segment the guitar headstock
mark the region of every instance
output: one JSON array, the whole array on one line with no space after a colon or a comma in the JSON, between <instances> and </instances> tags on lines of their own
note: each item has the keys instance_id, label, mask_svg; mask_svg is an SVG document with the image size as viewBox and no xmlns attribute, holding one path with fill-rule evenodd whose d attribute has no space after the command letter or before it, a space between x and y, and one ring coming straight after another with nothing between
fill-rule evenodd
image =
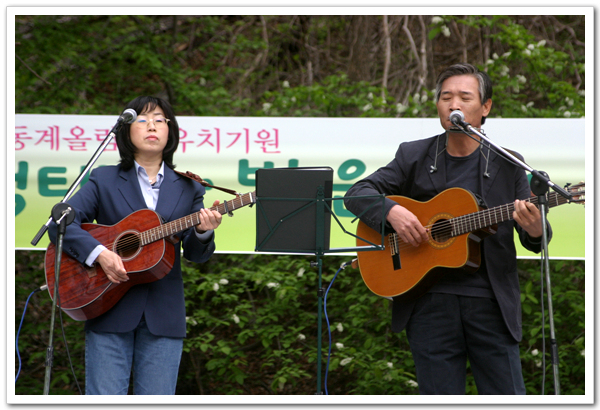
<instances>
[{"instance_id":1,"label":"guitar headstock","mask_svg":"<svg viewBox=\"0 0 600 410\"><path fill-rule=\"evenodd\" d=\"M565 186L565 189L571 194L571 198L569 202L584 204L585 206L585 182L581 181L583 182L577 183L579 184L571 185L570 183Z\"/></svg>"}]
</instances>

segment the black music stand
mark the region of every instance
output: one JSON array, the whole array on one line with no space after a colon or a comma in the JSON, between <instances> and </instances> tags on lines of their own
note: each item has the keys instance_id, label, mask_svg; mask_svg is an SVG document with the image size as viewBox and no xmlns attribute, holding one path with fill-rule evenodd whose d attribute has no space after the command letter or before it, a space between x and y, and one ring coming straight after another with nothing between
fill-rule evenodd
<instances>
[{"instance_id":1,"label":"black music stand","mask_svg":"<svg viewBox=\"0 0 600 410\"><path fill-rule=\"evenodd\" d=\"M322 258L325 253L378 250L384 250L384 223L381 224L381 244L375 244L347 231L332 211L331 201L345 198L332 198L333 182L333 169L329 167L302 167L300 168L280 168L258 169L255 174L256 183L257 227L256 251L308 254L315 254L317 258L316 264L311 262L311 266L318 266L318 301L317 394L323 394L321 381L322 369L322 309L325 290L322 286ZM351 248L329 248L330 239L331 217L332 215L343 232L364 241L370 245ZM377 198L369 208L381 202L382 222L385 222L384 195L365 196Z\"/></svg>"}]
</instances>

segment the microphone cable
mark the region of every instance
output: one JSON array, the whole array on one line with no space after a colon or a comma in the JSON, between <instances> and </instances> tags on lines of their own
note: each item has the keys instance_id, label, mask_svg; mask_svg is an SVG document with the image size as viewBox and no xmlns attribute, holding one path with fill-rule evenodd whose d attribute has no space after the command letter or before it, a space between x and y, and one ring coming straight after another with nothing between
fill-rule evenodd
<instances>
[{"instance_id":1,"label":"microphone cable","mask_svg":"<svg viewBox=\"0 0 600 410\"><path fill-rule=\"evenodd\" d=\"M324 298L324 313L327 325L329 341L327 361L324 382L325 395L328 395L327 382L330 360L331 354L332 338L331 333L331 329L327 312L327 297L330 289L335 281L336 278L340 271L341 271L351 264L351 262L344 262L335 274L325 293Z\"/></svg>"},{"instance_id":2,"label":"microphone cable","mask_svg":"<svg viewBox=\"0 0 600 410\"><path fill-rule=\"evenodd\" d=\"M63 341L65 345L68 360L73 377L80 395L83 395L82 391L73 367L72 360L69 349L64 329L64 325L62 315L62 310L60 307L60 296L58 293L56 296L58 309L58 313ZM19 349L18 342L19 344L19 337L29 301L32 296L36 293L48 289L47 285L44 285L33 291L29 296L26 301L25 306L20 323L17 333L16 338L15 347L19 365L17 373L15 379L15 385L16 385L21 371L22 365Z\"/></svg>"},{"instance_id":3,"label":"microphone cable","mask_svg":"<svg viewBox=\"0 0 600 410\"><path fill-rule=\"evenodd\" d=\"M15 379L15 385L21 372L22 363L19 350L19 336L29 302L32 296L36 293L46 289L48 285L45 285L33 291L28 297L26 301L19 327L17 331L15 346L19 365L17 373Z\"/></svg>"}]
</instances>

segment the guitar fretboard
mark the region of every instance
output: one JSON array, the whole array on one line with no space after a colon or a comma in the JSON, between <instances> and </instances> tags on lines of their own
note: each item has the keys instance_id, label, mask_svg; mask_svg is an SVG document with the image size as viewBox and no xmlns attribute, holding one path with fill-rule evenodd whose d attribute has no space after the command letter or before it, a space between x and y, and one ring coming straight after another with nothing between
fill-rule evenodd
<instances>
[{"instance_id":1,"label":"guitar fretboard","mask_svg":"<svg viewBox=\"0 0 600 410\"><path fill-rule=\"evenodd\" d=\"M496 224L502 222L513 219L512 215L515 208L514 203L510 203L473 213L453 218L449 220L452 227L452 237L476 231ZM568 203L568 199L554 192L548 193L548 207L552 207ZM526 200L538 206L538 197L532 197Z\"/></svg>"},{"instance_id":2,"label":"guitar fretboard","mask_svg":"<svg viewBox=\"0 0 600 410\"><path fill-rule=\"evenodd\" d=\"M160 225L156 227L140 233L140 242L141 246L160 240L183 231L199 224L200 224L200 211L176 220ZM216 210L222 215L226 214L245 206L254 204L256 200L255 191L240 195L230 201L226 201L209 209L212 211Z\"/></svg>"}]
</instances>

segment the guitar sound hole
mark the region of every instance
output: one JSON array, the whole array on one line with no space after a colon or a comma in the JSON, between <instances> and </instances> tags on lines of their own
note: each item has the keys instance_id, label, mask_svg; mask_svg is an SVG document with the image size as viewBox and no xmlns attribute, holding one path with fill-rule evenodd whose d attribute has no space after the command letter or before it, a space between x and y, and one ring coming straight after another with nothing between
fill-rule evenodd
<instances>
[{"instance_id":1,"label":"guitar sound hole","mask_svg":"<svg viewBox=\"0 0 600 410\"><path fill-rule=\"evenodd\" d=\"M441 219L441 220L436 221L433 225L431 229L431 236L433 240L439 243L445 242L451 239L452 229L451 225L448 220Z\"/></svg>"},{"instance_id":2,"label":"guitar sound hole","mask_svg":"<svg viewBox=\"0 0 600 410\"><path fill-rule=\"evenodd\" d=\"M140 243L138 235L132 233L130 234L126 234L121 237L118 241L116 247L116 253L123 258L127 258L131 257L136 254L140 246Z\"/></svg>"}]
</instances>

